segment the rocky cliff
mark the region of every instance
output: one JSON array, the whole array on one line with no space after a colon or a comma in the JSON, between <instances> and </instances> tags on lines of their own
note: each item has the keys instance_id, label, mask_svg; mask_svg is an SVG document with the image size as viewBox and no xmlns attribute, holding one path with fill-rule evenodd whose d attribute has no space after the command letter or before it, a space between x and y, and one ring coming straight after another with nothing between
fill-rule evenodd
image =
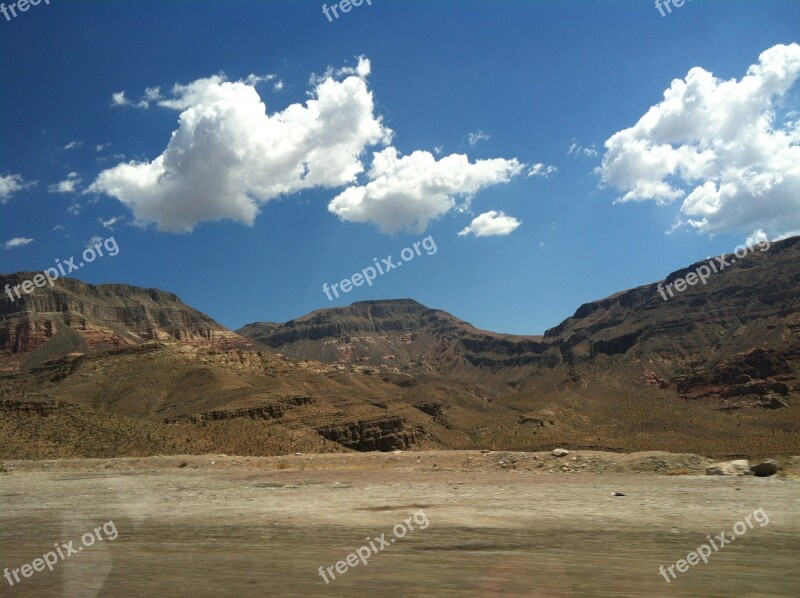
<instances>
[{"instance_id":1,"label":"rocky cliff","mask_svg":"<svg viewBox=\"0 0 800 598\"><path fill-rule=\"evenodd\" d=\"M252 345L252 343L220 325L208 316L186 305L174 294L154 289L146 289L124 284L92 285L73 279L61 278L51 287L36 288L31 294L20 293L21 297L11 301L7 293L0 294L0 369L16 369L23 365L33 365L74 352L80 352L139 344L150 340L175 341L182 343L211 345L223 348ZM22 272L8 275L0 275L0 289L17 285L33 278L37 273Z\"/></svg>"}]
</instances>

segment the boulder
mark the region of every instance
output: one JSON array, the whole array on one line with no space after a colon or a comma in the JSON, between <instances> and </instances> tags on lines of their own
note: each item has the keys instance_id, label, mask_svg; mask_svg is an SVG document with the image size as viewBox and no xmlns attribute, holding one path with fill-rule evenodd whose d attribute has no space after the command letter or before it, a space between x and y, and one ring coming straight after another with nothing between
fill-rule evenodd
<instances>
[{"instance_id":1,"label":"boulder","mask_svg":"<svg viewBox=\"0 0 800 598\"><path fill-rule=\"evenodd\" d=\"M706 475L715 475L738 476L751 475L750 465L747 459L716 463L706 468Z\"/></svg>"},{"instance_id":2,"label":"boulder","mask_svg":"<svg viewBox=\"0 0 800 598\"><path fill-rule=\"evenodd\" d=\"M768 459L758 464L751 467L751 471L755 476L760 477L768 477L774 475L779 469L779 465L776 461Z\"/></svg>"},{"instance_id":3,"label":"boulder","mask_svg":"<svg viewBox=\"0 0 800 598\"><path fill-rule=\"evenodd\" d=\"M567 456L569 453L569 451L565 449L557 448L552 451L552 455L557 458Z\"/></svg>"}]
</instances>

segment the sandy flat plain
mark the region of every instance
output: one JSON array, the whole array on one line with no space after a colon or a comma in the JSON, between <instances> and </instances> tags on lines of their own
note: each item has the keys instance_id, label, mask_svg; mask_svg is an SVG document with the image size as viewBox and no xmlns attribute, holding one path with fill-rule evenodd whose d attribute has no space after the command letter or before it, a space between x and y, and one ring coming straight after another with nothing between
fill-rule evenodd
<instances>
[{"instance_id":1,"label":"sandy flat plain","mask_svg":"<svg viewBox=\"0 0 800 598\"><path fill-rule=\"evenodd\" d=\"M80 536L111 520L119 536L107 538L12 586L0 578L0 595L56 597L133 596L291 596L800 596L800 479L796 474L767 478L702 476L705 459L659 453L624 455L580 451L558 460L547 453L481 453L476 450L391 454L305 455L252 458L213 455L99 460L5 462L6 473L0 475L0 567L14 569L63 543L81 544ZM657 568L677 562L712 536L725 531L760 507L768 514L769 524L755 527L667 584ZM384 532L391 539L394 526L421 511L429 525L413 530L327 584L318 573Z\"/></svg>"}]
</instances>

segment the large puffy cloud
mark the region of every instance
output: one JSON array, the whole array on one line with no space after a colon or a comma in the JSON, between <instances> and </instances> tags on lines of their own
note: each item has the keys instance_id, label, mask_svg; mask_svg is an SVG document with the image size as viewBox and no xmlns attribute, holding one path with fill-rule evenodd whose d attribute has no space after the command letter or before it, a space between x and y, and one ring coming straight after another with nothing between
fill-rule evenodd
<instances>
[{"instance_id":1,"label":"large puffy cloud","mask_svg":"<svg viewBox=\"0 0 800 598\"><path fill-rule=\"evenodd\" d=\"M466 236L471 234L477 237L494 236L504 236L508 235L519 227L522 223L517 219L507 215L503 212L493 211L489 211L474 218L471 224L458 233L459 236Z\"/></svg>"},{"instance_id":2,"label":"large puffy cloud","mask_svg":"<svg viewBox=\"0 0 800 598\"><path fill-rule=\"evenodd\" d=\"M374 154L367 180L358 180L364 171L362 157L367 147L390 144L392 133L375 114L373 97L365 82L371 71L370 61L362 57L356 66L328 70L321 76L311 76L311 99L269 116L254 86L266 78L252 75L245 81L229 82L219 75L175 86L168 98L157 88L148 89L147 101L181 112L178 126L163 153L151 161L123 163L100 173L86 192L105 193L120 200L132 210L137 224L155 223L162 231L190 231L198 222L226 219L252 224L263 202L313 187L327 188L348 187L329 203L329 210L343 220L375 223L384 233L407 229L425 230L429 222L456 206L457 198L465 198L467 205L473 194L489 185L506 182L524 168L517 160L493 159L470 163L466 156L454 154L437 161L429 152L418 151L402 158L391 145ZM123 104L124 95L115 94L114 103Z\"/></svg>"},{"instance_id":3,"label":"large puffy cloud","mask_svg":"<svg viewBox=\"0 0 800 598\"><path fill-rule=\"evenodd\" d=\"M369 182L361 186L352 186L346 189L330 202L328 209L343 220L354 222L373 222L382 232L392 233L402 230L424 231L430 222L455 207L457 197L465 197L468 202L472 195L487 186L507 182L522 171L523 165L515 159L494 159L480 160L470 163L465 155L453 154L438 160L430 153L425 151L416 151L402 158L394 147L389 147L375 154L368 174Z\"/></svg>"},{"instance_id":4,"label":"large puffy cloud","mask_svg":"<svg viewBox=\"0 0 800 598\"><path fill-rule=\"evenodd\" d=\"M788 231L800 229L800 123L797 112L787 112L785 104L790 90L800 75L800 44L774 46L761 54L758 64L751 65L742 80L721 81L700 67L691 69L684 80L674 80L661 102L649 109L634 126L614 134L605 143L606 151L598 171L603 181L624 193L617 201L653 201L661 205L680 200L683 223L711 234L731 230L765 230L770 237L784 236Z\"/></svg>"},{"instance_id":5,"label":"large puffy cloud","mask_svg":"<svg viewBox=\"0 0 800 598\"><path fill-rule=\"evenodd\" d=\"M201 79L187 85L175 85L170 98L158 99L159 105L181 111L179 125L162 154L150 162L128 162L101 172L86 192L102 192L118 199L132 210L138 224L154 223L163 231L190 231L199 222L226 218L252 225L262 203L278 197L313 187L335 187L354 182L363 169L360 157L366 147L391 140L391 132L374 113L373 98L364 78L369 72L369 61L362 58L354 73L340 82L329 76L317 83L311 98L304 104L294 104L270 116L254 87L244 82L230 82L219 76Z\"/></svg>"}]
</instances>

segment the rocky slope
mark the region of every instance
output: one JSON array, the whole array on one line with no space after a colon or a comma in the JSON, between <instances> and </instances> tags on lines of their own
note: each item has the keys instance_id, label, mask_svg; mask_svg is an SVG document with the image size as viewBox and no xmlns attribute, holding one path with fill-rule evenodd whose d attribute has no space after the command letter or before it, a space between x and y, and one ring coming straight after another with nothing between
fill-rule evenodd
<instances>
[{"instance_id":1,"label":"rocky slope","mask_svg":"<svg viewBox=\"0 0 800 598\"><path fill-rule=\"evenodd\" d=\"M61 278L51 287L36 288L32 294L23 294L12 302L5 293L0 298L0 371L16 369L23 365L36 365L71 353L134 345L153 340L173 340L184 343L224 347L251 346L252 343L220 325L206 315L184 304L176 295L156 289L145 289L125 284L92 285L73 279ZM36 273L21 272L9 275L0 275L0 288L12 287L33 278Z\"/></svg>"},{"instance_id":2,"label":"rocky slope","mask_svg":"<svg viewBox=\"0 0 800 598\"><path fill-rule=\"evenodd\" d=\"M416 374L432 373L470 379L497 371L536 365L553 366L559 359L539 337L506 335L480 330L442 310L432 309L410 299L358 302L347 307L319 310L284 324L254 323L237 330L241 335L295 359L314 359L330 363L388 364Z\"/></svg>"},{"instance_id":3,"label":"rocky slope","mask_svg":"<svg viewBox=\"0 0 800 598\"><path fill-rule=\"evenodd\" d=\"M561 446L591 450L669 450L733 458L800 452L800 238L774 243L769 252L757 252L665 301L656 282L583 305L570 318L541 337L504 335L480 330L450 315L410 300L361 302L346 308L322 310L284 324L256 323L242 329L248 341L181 303L173 294L122 285L93 286L68 279L10 306L5 300L0 340L0 457L104 456L222 452L248 455L409 448L485 448L503 450L546 450ZM662 288L696 270L698 263L661 280ZM17 281L27 275L15 275L4 280Z\"/></svg>"},{"instance_id":4,"label":"rocky slope","mask_svg":"<svg viewBox=\"0 0 800 598\"><path fill-rule=\"evenodd\" d=\"M641 379L660 388L675 387L685 396L700 396L692 388L715 386L702 395L726 399L733 397L759 397L764 406L780 406L792 390L800 390L797 374L800 356L800 236L772 244L768 251L756 250L738 261L727 255L730 265L708 277L706 284L696 284L670 297L659 290L697 270L704 261L672 273L666 279L582 305L572 317L546 332L543 337L506 335L481 331L443 311L430 309L412 300L360 302L347 307L317 311L282 325L254 323L237 332L272 349L298 359L314 358L325 362L391 364L414 375L432 373L469 380L498 383L517 390L541 388L543 380L575 382L607 373L632 383ZM738 363L758 358L745 356L767 349L777 365L773 369L723 364L728 359ZM725 377L714 373L720 366L729 373ZM738 387L752 381L751 387Z\"/></svg>"}]
</instances>

